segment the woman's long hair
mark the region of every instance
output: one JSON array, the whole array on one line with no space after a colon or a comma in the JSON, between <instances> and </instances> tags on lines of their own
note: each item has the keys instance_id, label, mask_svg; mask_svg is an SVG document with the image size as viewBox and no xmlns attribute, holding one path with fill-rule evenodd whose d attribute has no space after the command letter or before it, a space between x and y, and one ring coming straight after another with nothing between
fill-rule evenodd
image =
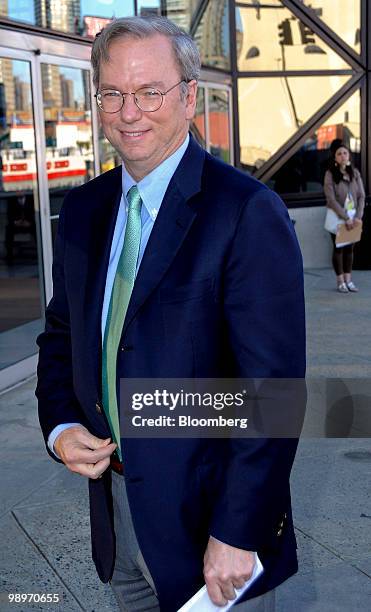
<instances>
[{"instance_id":1,"label":"woman's long hair","mask_svg":"<svg viewBox=\"0 0 371 612\"><path fill-rule=\"evenodd\" d=\"M340 148L346 148L350 155L351 155L350 149L339 139L335 139L330 146L331 156L329 160L328 168L332 175L334 181L337 185L343 179L343 175L340 169L340 167L335 158L336 152ZM349 176L351 182L354 177L354 169L350 161L348 166L347 164L346 171Z\"/></svg>"}]
</instances>

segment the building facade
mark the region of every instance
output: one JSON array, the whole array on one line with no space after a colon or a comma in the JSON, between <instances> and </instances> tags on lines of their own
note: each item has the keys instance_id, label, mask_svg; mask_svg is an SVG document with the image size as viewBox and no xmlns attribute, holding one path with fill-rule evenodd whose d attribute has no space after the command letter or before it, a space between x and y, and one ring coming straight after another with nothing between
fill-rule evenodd
<instances>
[{"instance_id":1,"label":"building facade","mask_svg":"<svg viewBox=\"0 0 371 612\"><path fill-rule=\"evenodd\" d=\"M104 2L76 0L0 0L0 389L34 372L36 362L35 338L42 328L44 308L52 293L51 270L53 243L63 197L69 189L120 163L115 152L100 132L89 61L93 36L113 17L152 14L164 14L193 35L200 49L203 64L193 134L211 153L264 181L283 198L295 223L307 267L327 266L330 260L330 242L323 229L324 205L322 183L332 139L341 138L351 147L354 162L361 171L368 194L371 177L371 161L367 146L370 121L370 76L371 45L366 37L371 16L371 0L133 0ZM360 246L368 254L368 243L364 240Z\"/></svg>"}]
</instances>

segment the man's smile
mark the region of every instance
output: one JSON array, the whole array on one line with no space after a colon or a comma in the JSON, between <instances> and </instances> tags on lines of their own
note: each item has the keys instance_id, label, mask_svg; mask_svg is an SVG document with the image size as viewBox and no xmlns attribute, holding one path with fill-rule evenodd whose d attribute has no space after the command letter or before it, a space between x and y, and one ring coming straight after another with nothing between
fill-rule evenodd
<instances>
[{"instance_id":1,"label":"man's smile","mask_svg":"<svg viewBox=\"0 0 371 612\"><path fill-rule=\"evenodd\" d=\"M149 131L150 130L132 131L120 130L123 135L131 137L140 136Z\"/></svg>"}]
</instances>

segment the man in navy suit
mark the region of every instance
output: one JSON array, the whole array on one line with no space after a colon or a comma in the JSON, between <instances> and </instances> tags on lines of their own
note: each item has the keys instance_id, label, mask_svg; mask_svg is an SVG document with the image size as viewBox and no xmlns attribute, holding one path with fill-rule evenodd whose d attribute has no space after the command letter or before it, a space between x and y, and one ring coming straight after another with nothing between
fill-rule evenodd
<instances>
[{"instance_id":1,"label":"man in navy suit","mask_svg":"<svg viewBox=\"0 0 371 612\"><path fill-rule=\"evenodd\" d=\"M131 439L123 430L113 433L119 379L142 378L302 378L305 370L305 337L301 256L289 216L280 199L263 184L210 156L189 136L189 123L194 115L200 64L197 48L191 38L163 17L119 19L107 26L94 42L92 57L97 102L104 133L122 159L124 164L69 192L61 212L53 267L54 293L46 313L46 328L39 338L38 396L40 421L50 455L71 470L89 478L92 553L101 581L110 581L122 611L157 610L175 612L206 582L210 598L221 607L251 575L257 551L265 571L236 607L243 611L274 610L274 589L297 570L296 547L291 514L289 476L297 445L296 439L256 438L224 439ZM114 395L108 383L114 371ZM108 348L112 339L114 359Z\"/></svg>"}]
</instances>

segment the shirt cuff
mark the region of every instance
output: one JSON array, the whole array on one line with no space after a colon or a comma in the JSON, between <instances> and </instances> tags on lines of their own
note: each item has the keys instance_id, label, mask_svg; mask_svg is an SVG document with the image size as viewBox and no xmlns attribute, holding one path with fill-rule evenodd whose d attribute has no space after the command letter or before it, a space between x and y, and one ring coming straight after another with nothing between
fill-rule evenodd
<instances>
[{"instance_id":1,"label":"shirt cuff","mask_svg":"<svg viewBox=\"0 0 371 612\"><path fill-rule=\"evenodd\" d=\"M77 425L81 425L81 423L65 423L57 426L52 430L48 438L47 443L49 450L59 459L61 459L54 449L54 444L56 439L60 433L66 429L70 428Z\"/></svg>"}]
</instances>

